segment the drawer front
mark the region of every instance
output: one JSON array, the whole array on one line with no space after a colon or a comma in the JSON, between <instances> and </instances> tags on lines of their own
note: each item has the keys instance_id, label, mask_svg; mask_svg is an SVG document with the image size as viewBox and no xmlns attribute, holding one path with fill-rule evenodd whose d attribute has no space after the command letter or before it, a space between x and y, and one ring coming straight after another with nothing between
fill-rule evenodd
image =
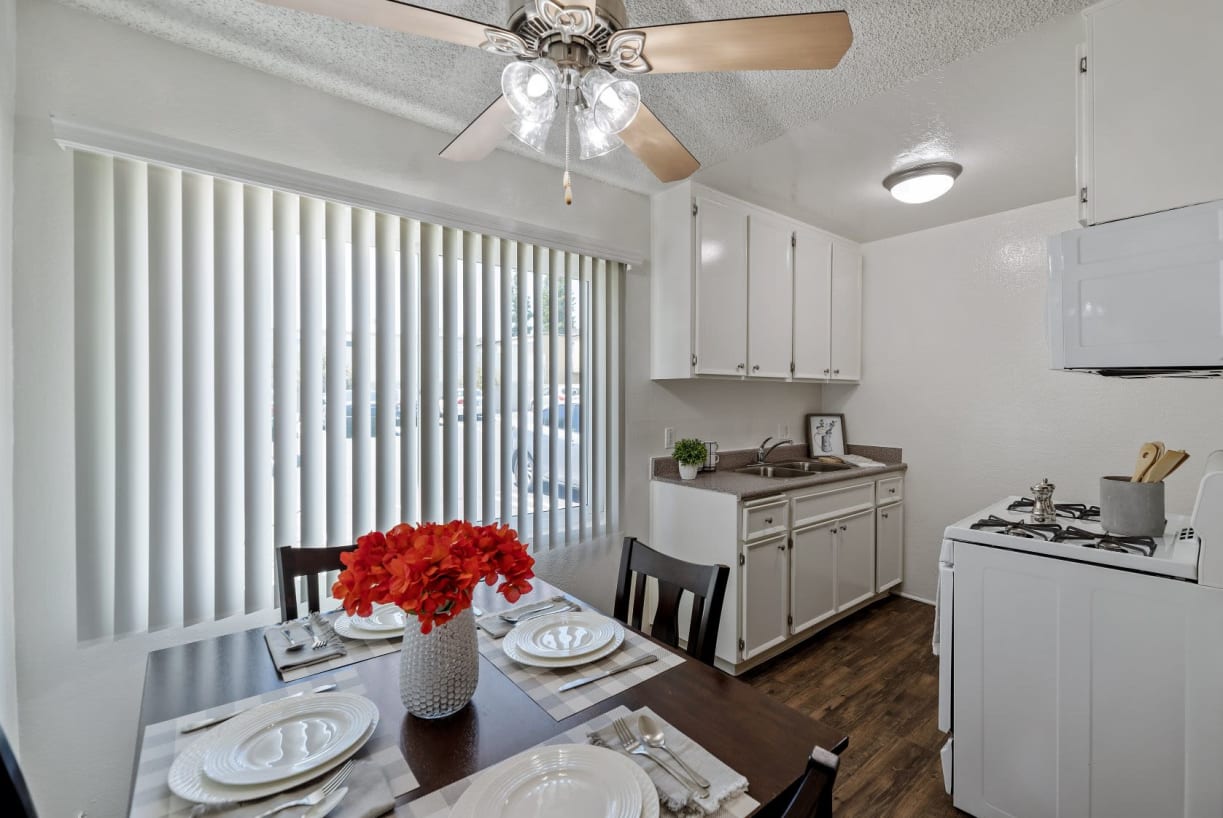
<instances>
[{"instance_id":1,"label":"drawer front","mask_svg":"<svg viewBox=\"0 0 1223 818\"><path fill-rule=\"evenodd\" d=\"M892 477L877 481L877 502L882 505L903 499L903 493L904 477Z\"/></svg>"},{"instance_id":2,"label":"drawer front","mask_svg":"<svg viewBox=\"0 0 1223 818\"><path fill-rule=\"evenodd\" d=\"M742 520L741 539L746 542L786 532L789 528L788 505L784 497L779 497L753 504L745 504L742 511Z\"/></svg>"},{"instance_id":3,"label":"drawer front","mask_svg":"<svg viewBox=\"0 0 1223 818\"><path fill-rule=\"evenodd\" d=\"M818 521L854 513L875 506L875 483L869 482L834 488L795 496L792 501L792 516L795 527Z\"/></svg>"}]
</instances>

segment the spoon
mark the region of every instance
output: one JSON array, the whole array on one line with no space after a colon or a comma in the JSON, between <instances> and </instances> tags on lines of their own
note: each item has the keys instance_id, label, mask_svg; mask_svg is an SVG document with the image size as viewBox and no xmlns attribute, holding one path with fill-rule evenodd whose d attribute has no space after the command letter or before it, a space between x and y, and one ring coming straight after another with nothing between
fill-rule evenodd
<instances>
[{"instance_id":1,"label":"spoon","mask_svg":"<svg viewBox=\"0 0 1223 818\"><path fill-rule=\"evenodd\" d=\"M320 803L307 811L301 818L323 818L333 810L346 795L348 791L348 787L341 787Z\"/></svg>"},{"instance_id":2,"label":"spoon","mask_svg":"<svg viewBox=\"0 0 1223 818\"><path fill-rule=\"evenodd\" d=\"M649 747L665 750L698 785L706 789L710 788L710 782L694 770L665 744L665 736L659 725L646 715L640 715L638 722L639 730L642 738Z\"/></svg>"},{"instance_id":3,"label":"spoon","mask_svg":"<svg viewBox=\"0 0 1223 818\"><path fill-rule=\"evenodd\" d=\"M252 706L223 716L213 717L196 721L183 726L178 732L184 734L191 733L226 721L259 705ZM314 694L328 692L336 689L337 685L333 683L319 686L308 692ZM283 697L287 699L303 696L307 693L303 691Z\"/></svg>"},{"instance_id":4,"label":"spoon","mask_svg":"<svg viewBox=\"0 0 1223 818\"><path fill-rule=\"evenodd\" d=\"M305 647L304 642L297 642L292 636L289 629L287 627L281 629L282 634L284 635L288 643L285 649L288 652L294 652L302 650Z\"/></svg>"}]
</instances>

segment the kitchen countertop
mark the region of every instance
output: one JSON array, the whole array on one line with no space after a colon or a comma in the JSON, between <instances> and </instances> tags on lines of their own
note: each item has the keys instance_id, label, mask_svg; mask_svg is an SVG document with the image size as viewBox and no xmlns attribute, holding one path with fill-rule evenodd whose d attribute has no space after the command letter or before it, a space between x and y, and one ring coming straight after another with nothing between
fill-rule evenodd
<instances>
[{"instance_id":1,"label":"kitchen countertop","mask_svg":"<svg viewBox=\"0 0 1223 818\"><path fill-rule=\"evenodd\" d=\"M695 489L731 494L743 500L756 499L792 490L865 478L875 478L890 473L904 473L908 467L901 459L901 450L896 448L849 445L848 454L857 454L879 461L883 465L856 467L851 470L811 474L793 478L771 478L735 472L737 468L756 463L756 449L720 452L720 462L717 471L700 472L694 480L682 480L672 458L655 458L652 463L652 480L672 483ZM795 444L779 448L769 456L767 463L775 464L791 460L809 459L805 444Z\"/></svg>"}]
</instances>

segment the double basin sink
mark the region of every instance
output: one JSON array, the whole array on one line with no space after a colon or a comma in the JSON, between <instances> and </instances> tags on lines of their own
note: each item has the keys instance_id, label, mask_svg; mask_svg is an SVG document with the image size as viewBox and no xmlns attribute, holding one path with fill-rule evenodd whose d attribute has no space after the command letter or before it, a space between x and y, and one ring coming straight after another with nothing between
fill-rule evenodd
<instances>
[{"instance_id":1,"label":"double basin sink","mask_svg":"<svg viewBox=\"0 0 1223 818\"><path fill-rule=\"evenodd\" d=\"M773 464L758 464L740 468L733 470L737 473L777 479L784 479L808 476L812 474L847 471L857 467L849 464L840 464L805 460L784 462Z\"/></svg>"}]
</instances>

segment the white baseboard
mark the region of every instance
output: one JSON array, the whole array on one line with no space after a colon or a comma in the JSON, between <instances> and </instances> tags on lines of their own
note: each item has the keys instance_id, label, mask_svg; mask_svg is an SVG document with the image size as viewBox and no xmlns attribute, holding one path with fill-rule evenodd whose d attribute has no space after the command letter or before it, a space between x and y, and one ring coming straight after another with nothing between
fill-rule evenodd
<instances>
[{"instance_id":1,"label":"white baseboard","mask_svg":"<svg viewBox=\"0 0 1223 818\"><path fill-rule=\"evenodd\" d=\"M931 606L935 606L935 601L930 599L924 598L911 593L901 592L893 592L897 595L907 599L917 601Z\"/></svg>"}]
</instances>

